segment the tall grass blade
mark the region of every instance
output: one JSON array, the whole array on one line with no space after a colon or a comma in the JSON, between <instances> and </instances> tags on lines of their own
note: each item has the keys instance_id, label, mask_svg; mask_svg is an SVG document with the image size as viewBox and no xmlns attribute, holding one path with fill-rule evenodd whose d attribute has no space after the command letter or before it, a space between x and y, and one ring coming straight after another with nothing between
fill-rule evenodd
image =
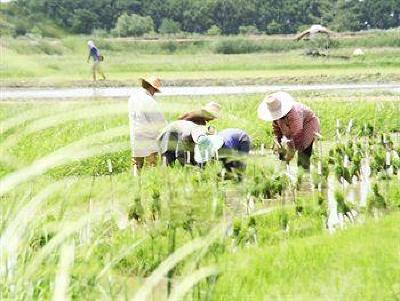
<instances>
[{"instance_id":1,"label":"tall grass blade","mask_svg":"<svg viewBox=\"0 0 400 301\"><path fill-rule=\"evenodd\" d=\"M178 263L191 254L196 251L204 247L209 246L220 237L224 234L225 230L224 224L222 223L214 228L205 238L201 238L195 239L184 245L178 249L164 260L159 266L144 283L137 292L133 298L130 299L133 301L144 301L148 299L154 287L167 275L168 271L175 267Z\"/></svg>"},{"instance_id":2,"label":"tall grass blade","mask_svg":"<svg viewBox=\"0 0 400 301\"><path fill-rule=\"evenodd\" d=\"M211 276L217 275L218 271L217 267L213 266L211 266L207 267L201 268L185 278L179 283L176 286L172 292L168 300L171 301L176 301L183 300L184 296L198 283L202 280Z\"/></svg>"},{"instance_id":3,"label":"tall grass blade","mask_svg":"<svg viewBox=\"0 0 400 301\"><path fill-rule=\"evenodd\" d=\"M72 267L74 262L75 250L75 246L73 242L68 244L64 244L60 252L60 260L56 277L54 290L53 301L64 301L69 300L68 294L68 290L70 279L70 271Z\"/></svg>"}]
</instances>

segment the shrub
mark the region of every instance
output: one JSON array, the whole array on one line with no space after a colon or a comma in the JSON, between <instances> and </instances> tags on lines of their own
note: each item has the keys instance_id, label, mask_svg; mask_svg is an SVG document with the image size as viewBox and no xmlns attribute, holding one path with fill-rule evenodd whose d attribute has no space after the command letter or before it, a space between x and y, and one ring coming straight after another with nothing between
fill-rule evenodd
<instances>
[{"instance_id":1,"label":"shrub","mask_svg":"<svg viewBox=\"0 0 400 301\"><path fill-rule=\"evenodd\" d=\"M164 18L162 21L158 31L162 34L175 34L180 32L181 30L181 25L180 23L173 20L172 19Z\"/></svg>"},{"instance_id":2,"label":"shrub","mask_svg":"<svg viewBox=\"0 0 400 301\"><path fill-rule=\"evenodd\" d=\"M100 29L95 29L92 31L92 35L96 38L104 38L108 37L108 32L106 30Z\"/></svg>"},{"instance_id":3,"label":"shrub","mask_svg":"<svg viewBox=\"0 0 400 301\"><path fill-rule=\"evenodd\" d=\"M0 22L0 36L11 36L15 35L15 30L14 26L6 22L1 22L1 19Z\"/></svg>"},{"instance_id":4,"label":"shrub","mask_svg":"<svg viewBox=\"0 0 400 301\"><path fill-rule=\"evenodd\" d=\"M274 20L272 22L267 25L267 29L266 30L267 34L276 34L280 33L282 29L280 24L278 23Z\"/></svg>"},{"instance_id":5,"label":"shrub","mask_svg":"<svg viewBox=\"0 0 400 301\"><path fill-rule=\"evenodd\" d=\"M113 51L116 48L114 43L108 41L103 39L97 39L96 42L96 46L101 50Z\"/></svg>"},{"instance_id":6,"label":"shrub","mask_svg":"<svg viewBox=\"0 0 400 301\"><path fill-rule=\"evenodd\" d=\"M247 40L243 39L233 39L231 40L225 40L217 41L214 46L214 51L215 53L224 54L237 54L252 53L261 51L262 49L261 45L254 41Z\"/></svg>"},{"instance_id":7,"label":"shrub","mask_svg":"<svg viewBox=\"0 0 400 301\"><path fill-rule=\"evenodd\" d=\"M207 34L207 35L214 36L220 35L221 34L221 30L217 25L213 25L208 29Z\"/></svg>"},{"instance_id":8,"label":"shrub","mask_svg":"<svg viewBox=\"0 0 400 301\"><path fill-rule=\"evenodd\" d=\"M31 31L31 33L35 36L40 38L42 37L42 33L39 27L38 26L34 26Z\"/></svg>"},{"instance_id":9,"label":"shrub","mask_svg":"<svg viewBox=\"0 0 400 301\"><path fill-rule=\"evenodd\" d=\"M39 24L36 26L40 29L42 37L53 38L60 38L62 37L64 33L62 29L50 22L45 22L40 24Z\"/></svg>"},{"instance_id":10,"label":"shrub","mask_svg":"<svg viewBox=\"0 0 400 301\"><path fill-rule=\"evenodd\" d=\"M22 36L29 32L30 27L31 27L29 23L23 20L19 20L15 25L15 35L18 36Z\"/></svg>"},{"instance_id":11,"label":"shrub","mask_svg":"<svg viewBox=\"0 0 400 301\"><path fill-rule=\"evenodd\" d=\"M118 18L116 25L112 33L122 37L133 36L142 36L146 33L148 33L154 30L154 24L152 18L149 16L143 17L135 14L129 15L125 13Z\"/></svg>"},{"instance_id":12,"label":"shrub","mask_svg":"<svg viewBox=\"0 0 400 301\"><path fill-rule=\"evenodd\" d=\"M178 47L177 43L174 41L168 41L166 42L161 44L161 49L168 51L170 53L172 53L176 51Z\"/></svg>"},{"instance_id":13,"label":"shrub","mask_svg":"<svg viewBox=\"0 0 400 301\"><path fill-rule=\"evenodd\" d=\"M73 16L71 28L73 32L80 33L91 33L93 29L96 25L97 19L97 15L91 11L87 9L76 9Z\"/></svg>"},{"instance_id":14,"label":"shrub","mask_svg":"<svg viewBox=\"0 0 400 301\"><path fill-rule=\"evenodd\" d=\"M258 34L259 32L256 26L254 25L247 25L245 26L240 26L239 29L239 33L243 35Z\"/></svg>"},{"instance_id":15,"label":"shrub","mask_svg":"<svg viewBox=\"0 0 400 301\"><path fill-rule=\"evenodd\" d=\"M45 41L41 41L38 45L38 47L40 50L42 52L48 55L61 55L63 54L63 50L59 45Z\"/></svg>"}]
</instances>

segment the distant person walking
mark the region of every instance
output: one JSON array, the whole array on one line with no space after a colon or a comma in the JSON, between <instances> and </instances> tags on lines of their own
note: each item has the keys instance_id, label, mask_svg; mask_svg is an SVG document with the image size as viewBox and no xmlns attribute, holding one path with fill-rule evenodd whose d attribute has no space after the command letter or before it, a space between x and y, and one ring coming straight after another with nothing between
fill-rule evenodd
<instances>
[{"instance_id":1,"label":"distant person walking","mask_svg":"<svg viewBox=\"0 0 400 301\"><path fill-rule=\"evenodd\" d=\"M166 121L161 111L159 104L154 98L155 93L160 93L160 79L153 77L141 79L142 89L132 94L129 100L128 104L130 131L130 138L132 154L132 164L137 166L139 170L145 165L155 166L157 164L159 148L157 138L162 128L166 125Z\"/></svg>"},{"instance_id":2,"label":"distant person walking","mask_svg":"<svg viewBox=\"0 0 400 301\"><path fill-rule=\"evenodd\" d=\"M320 131L320 123L318 117L306 106L295 101L291 95L285 92L277 92L270 95L267 95L258 108L258 117L265 121L272 121L273 132L275 137L275 143L274 150L279 154L279 158L289 163L293 158L297 150L298 153L298 166L302 167L307 170L310 168L310 158L312 154L314 140L316 136Z\"/></svg>"},{"instance_id":3,"label":"distant person walking","mask_svg":"<svg viewBox=\"0 0 400 301\"><path fill-rule=\"evenodd\" d=\"M88 41L89 54L88 57L87 61L88 63L91 57L93 61L92 70L93 80L96 81L96 77L97 73L101 75L104 81L106 78L100 64L104 59L104 58L100 53L98 49L95 45L93 41Z\"/></svg>"}]
</instances>

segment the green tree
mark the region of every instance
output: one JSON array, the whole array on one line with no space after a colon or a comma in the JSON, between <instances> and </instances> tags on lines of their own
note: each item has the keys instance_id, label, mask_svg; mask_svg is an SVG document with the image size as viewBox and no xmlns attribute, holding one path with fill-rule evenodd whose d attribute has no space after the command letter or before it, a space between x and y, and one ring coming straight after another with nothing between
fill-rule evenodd
<instances>
[{"instance_id":1,"label":"green tree","mask_svg":"<svg viewBox=\"0 0 400 301\"><path fill-rule=\"evenodd\" d=\"M222 31L221 30L217 25L213 25L208 29L207 34L211 36L215 36L220 35Z\"/></svg>"},{"instance_id":2,"label":"green tree","mask_svg":"<svg viewBox=\"0 0 400 301\"><path fill-rule=\"evenodd\" d=\"M175 34L181 31L181 24L173 20L166 18L165 17L162 21L158 31L163 34Z\"/></svg>"},{"instance_id":3,"label":"green tree","mask_svg":"<svg viewBox=\"0 0 400 301\"><path fill-rule=\"evenodd\" d=\"M72 21L71 28L73 32L86 33L91 33L98 25L97 16L92 12L86 9L76 9Z\"/></svg>"},{"instance_id":4,"label":"green tree","mask_svg":"<svg viewBox=\"0 0 400 301\"><path fill-rule=\"evenodd\" d=\"M141 36L154 30L154 24L152 19L150 16L144 17L135 14L129 15L125 13L118 18L117 23L113 31L114 34L124 37L131 36Z\"/></svg>"}]
</instances>

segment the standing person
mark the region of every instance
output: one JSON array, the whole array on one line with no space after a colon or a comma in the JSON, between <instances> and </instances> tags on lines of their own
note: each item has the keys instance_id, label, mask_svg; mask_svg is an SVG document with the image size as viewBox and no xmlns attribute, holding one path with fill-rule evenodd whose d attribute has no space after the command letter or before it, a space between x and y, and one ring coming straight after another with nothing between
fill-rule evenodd
<instances>
[{"instance_id":1,"label":"standing person","mask_svg":"<svg viewBox=\"0 0 400 301\"><path fill-rule=\"evenodd\" d=\"M158 153L159 149L157 139L160 131L166 124L165 118L161 112L158 102L154 98L155 93L160 93L160 79L153 77L149 78L142 78L141 81L142 89L134 93L130 98L128 104L130 131L130 138L132 153L132 164L137 166L138 169L141 169L145 163L151 166L157 165Z\"/></svg>"},{"instance_id":2,"label":"standing person","mask_svg":"<svg viewBox=\"0 0 400 301\"><path fill-rule=\"evenodd\" d=\"M178 118L180 120L184 120L191 121L198 125L206 125L208 122L218 118L219 112L220 114L221 107L218 103L214 102L209 102L203 107L199 110L185 113Z\"/></svg>"},{"instance_id":3,"label":"standing person","mask_svg":"<svg viewBox=\"0 0 400 301\"><path fill-rule=\"evenodd\" d=\"M258 108L258 117L265 121L272 121L272 125L276 143L275 150L280 154L280 159L289 162L293 159L296 151L298 152L298 166L308 170L310 167L310 158L312 154L313 144L315 137L320 131L320 123L318 117L306 106L295 101L291 95L285 92L277 92L266 96Z\"/></svg>"},{"instance_id":4,"label":"standing person","mask_svg":"<svg viewBox=\"0 0 400 301\"><path fill-rule=\"evenodd\" d=\"M241 174L246 168L245 160L250 151L251 145L251 140L248 134L244 131L240 129L232 128L228 128L216 134L223 138L223 144L222 148L219 153L219 157L221 160L226 170L230 173L237 172L240 180Z\"/></svg>"},{"instance_id":5,"label":"standing person","mask_svg":"<svg viewBox=\"0 0 400 301\"><path fill-rule=\"evenodd\" d=\"M88 57L87 61L88 63L91 57L93 60L92 70L93 80L96 81L96 74L99 73L102 77L104 81L106 78L103 71L102 70L101 65L100 65L104 58L103 57L95 45L93 41L88 41L89 54Z\"/></svg>"}]
</instances>

